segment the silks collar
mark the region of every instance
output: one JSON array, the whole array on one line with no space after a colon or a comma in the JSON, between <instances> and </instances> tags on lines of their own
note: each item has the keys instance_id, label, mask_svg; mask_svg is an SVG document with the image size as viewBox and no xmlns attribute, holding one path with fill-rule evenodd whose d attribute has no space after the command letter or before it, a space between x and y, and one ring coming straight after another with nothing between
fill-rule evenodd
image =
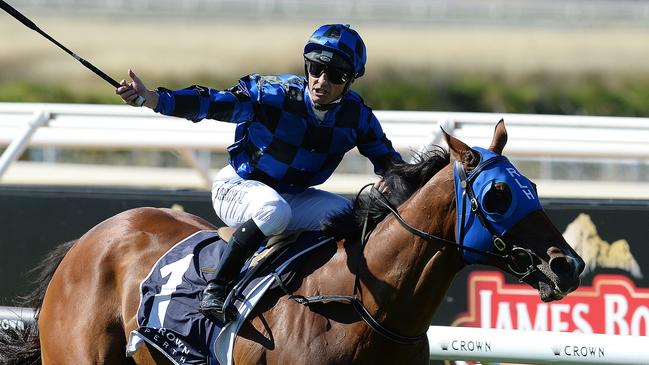
<instances>
[{"instance_id":1,"label":"silks collar","mask_svg":"<svg viewBox=\"0 0 649 365\"><path fill-rule=\"evenodd\" d=\"M474 169L467 174L461 162L456 161L454 167L454 175L456 198L457 221L456 226L456 242L463 246L467 246L484 251L492 252L494 248L502 253L512 250L512 245L508 245L502 238L509 229L530 213L542 209L534 185L513 166L507 158L491 151L477 147L472 148L480 154L480 162ZM507 185L511 194L511 202L508 208L503 213L491 212L485 209L484 199L486 194L493 188L495 183L503 183ZM479 253L466 250L462 250L462 255L466 263L486 263L487 256Z\"/></svg>"}]
</instances>

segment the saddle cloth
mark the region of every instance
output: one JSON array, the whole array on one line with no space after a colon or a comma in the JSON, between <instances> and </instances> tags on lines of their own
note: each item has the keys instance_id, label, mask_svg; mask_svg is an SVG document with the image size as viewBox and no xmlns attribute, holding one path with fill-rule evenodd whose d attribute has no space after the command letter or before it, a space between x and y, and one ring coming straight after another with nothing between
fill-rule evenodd
<instances>
[{"instance_id":1,"label":"saddle cloth","mask_svg":"<svg viewBox=\"0 0 649 365\"><path fill-rule=\"evenodd\" d=\"M126 351L128 356L132 356L143 342L156 349L176 365L189 364L227 365L232 363L233 339L248 315L267 290L274 284L276 275L286 274L294 262L312 250L334 240L320 232L303 232L297 241L289 245L287 250L279 254L280 258L272 257L269 264L259 263L255 275L246 275L251 269L249 260L240 276L246 279L245 284L240 283L235 287L240 287L240 295L234 297L233 302L239 313L238 318L225 326L221 322L211 320L199 312L200 295L209 280L213 279L215 269L227 243L214 231L199 231L180 241L158 260L140 286L140 302L137 314L138 328L131 332Z\"/></svg>"}]
</instances>

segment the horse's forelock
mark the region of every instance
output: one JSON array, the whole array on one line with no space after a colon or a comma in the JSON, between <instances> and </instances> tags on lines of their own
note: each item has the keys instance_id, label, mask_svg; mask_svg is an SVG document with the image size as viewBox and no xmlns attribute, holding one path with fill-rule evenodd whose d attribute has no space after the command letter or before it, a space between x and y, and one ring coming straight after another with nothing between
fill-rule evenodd
<instances>
[{"instance_id":1,"label":"horse's forelock","mask_svg":"<svg viewBox=\"0 0 649 365\"><path fill-rule=\"evenodd\" d=\"M449 154L440 146L434 145L426 151L413 153L413 161L409 163L401 162L393 162L386 170L383 179L388 192L384 194L393 206L399 206L404 202L444 167L449 164L450 160ZM329 217L323 224L323 231L337 238L347 238L358 234L364 218L368 216L368 229L374 228L390 211L382 205L375 204L370 194L362 194L354 204L352 208Z\"/></svg>"}]
</instances>

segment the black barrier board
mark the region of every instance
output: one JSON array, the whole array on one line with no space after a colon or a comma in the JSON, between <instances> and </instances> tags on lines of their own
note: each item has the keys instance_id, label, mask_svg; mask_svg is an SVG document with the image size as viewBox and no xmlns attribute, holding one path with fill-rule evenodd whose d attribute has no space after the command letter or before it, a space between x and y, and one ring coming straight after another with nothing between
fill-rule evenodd
<instances>
[{"instance_id":1,"label":"black barrier board","mask_svg":"<svg viewBox=\"0 0 649 365\"><path fill-rule=\"evenodd\" d=\"M610 333L646 334L649 321L649 201L546 199L543 203L545 210L569 243L580 246L587 264L587 271L582 277L582 288L561 301L549 304L542 303L533 292L520 296L510 294L529 288L507 275L502 275L487 267L473 266L462 270L455 279L433 321L434 325L488 326L494 328L512 328L563 329ZM206 219L216 225L221 225L211 208L210 195L208 191L37 187L0 186L0 193L0 241L0 305L13 305L11 298L28 292L31 287L28 271L38 263L45 253L60 243L77 238L96 224L111 216L128 209L142 206L165 207L176 206ZM491 313L490 320L480 317L479 313Z\"/></svg>"},{"instance_id":2,"label":"black barrier board","mask_svg":"<svg viewBox=\"0 0 649 365\"><path fill-rule=\"evenodd\" d=\"M170 208L174 206L204 218L214 224L221 225L211 207L210 193L206 191L172 190L118 189L5 186L0 186L0 251L0 305L14 305L11 299L17 295L24 295L32 287L28 271L37 265L47 252L59 244L76 239L98 223L118 213L132 208L145 206Z\"/></svg>"}]
</instances>

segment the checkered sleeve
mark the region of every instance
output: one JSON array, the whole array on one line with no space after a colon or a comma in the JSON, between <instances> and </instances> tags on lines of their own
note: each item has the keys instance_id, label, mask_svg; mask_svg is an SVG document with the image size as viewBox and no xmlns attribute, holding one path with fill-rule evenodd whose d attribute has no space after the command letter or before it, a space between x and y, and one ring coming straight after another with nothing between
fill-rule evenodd
<instances>
[{"instance_id":1,"label":"checkered sleeve","mask_svg":"<svg viewBox=\"0 0 649 365\"><path fill-rule=\"evenodd\" d=\"M383 171L392 163L398 161L403 161L401 156L393 147L391 142L384 133L378 120L374 114L370 110L364 121L361 121L357 147L361 154L369 158L374 167L374 172L378 175L382 175Z\"/></svg>"},{"instance_id":2,"label":"checkered sleeve","mask_svg":"<svg viewBox=\"0 0 649 365\"><path fill-rule=\"evenodd\" d=\"M196 122L206 119L212 119L221 121L237 123L251 120L253 115L253 109L249 87L245 77L236 85L226 90L222 91L197 85L174 91L161 87L157 89L159 96L159 101L155 111L162 114L184 118Z\"/></svg>"}]
</instances>

